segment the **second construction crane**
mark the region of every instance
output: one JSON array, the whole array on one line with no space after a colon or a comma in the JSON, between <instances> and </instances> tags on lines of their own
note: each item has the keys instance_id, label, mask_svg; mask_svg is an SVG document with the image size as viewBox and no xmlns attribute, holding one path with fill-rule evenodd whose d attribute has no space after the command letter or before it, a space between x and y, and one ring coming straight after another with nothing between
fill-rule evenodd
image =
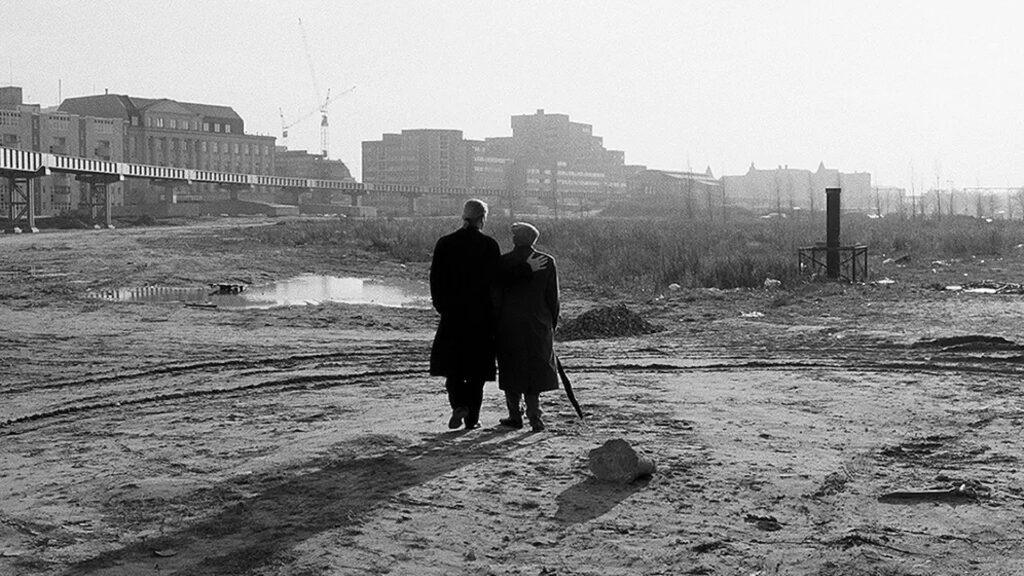
<instances>
[{"instance_id":1,"label":"second construction crane","mask_svg":"<svg viewBox=\"0 0 1024 576\"><path fill-rule=\"evenodd\" d=\"M321 118L321 151L325 159L329 156L329 127L328 108L331 103L354 90L354 86L332 97L329 87L321 101L321 94L305 30L300 17L298 21L302 37L307 63L309 67L315 93L316 108L287 123L282 112L279 108L282 124L282 139L287 147L288 130L319 111Z\"/></svg>"}]
</instances>

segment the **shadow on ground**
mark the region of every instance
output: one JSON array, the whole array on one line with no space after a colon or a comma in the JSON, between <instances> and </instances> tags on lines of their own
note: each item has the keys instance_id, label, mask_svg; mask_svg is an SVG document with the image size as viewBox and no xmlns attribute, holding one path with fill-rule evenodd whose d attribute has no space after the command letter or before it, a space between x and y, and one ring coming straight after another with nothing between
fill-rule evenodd
<instances>
[{"instance_id":1,"label":"shadow on ground","mask_svg":"<svg viewBox=\"0 0 1024 576\"><path fill-rule=\"evenodd\" d=\"M245 574L269 563L302 542L321 533L348 527L355 530L364 515L390 496L455 470L481 458L514 449L524 436L497 429L468 434L444 433L404 450L367 457L328 457L303 465L309 472L290 477L281 471L271 471L261 477L249 477L245 482L257 495L227 507L215 515L175 533L148 540L77 563L64 572L69 576L96 575L180 574L225 576Z\"/></svg>"},{"instance_id":2,"label":"shadow on ground","mask_svg":"<svg viewBox=\"0 0 1024 576\"><path fill-rule=\"evenodd\" d=\"M628 484L620 484L601 482L595 478L591 477L567 489L556 497L558 508L554 517L560 521L570 523L582 523L598 517L608 512L631 495L645 487L651 481L649 476Z\"/></svg>"}]
</instances>

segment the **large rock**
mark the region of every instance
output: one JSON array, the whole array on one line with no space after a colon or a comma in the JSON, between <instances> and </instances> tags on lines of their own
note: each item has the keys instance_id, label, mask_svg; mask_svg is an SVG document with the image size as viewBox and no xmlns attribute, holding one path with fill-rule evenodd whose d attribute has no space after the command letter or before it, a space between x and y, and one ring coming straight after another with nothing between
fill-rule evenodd
<instances>
[{"instance_id":1,"label":"large rock","mask_svg":"<svg viewBox=\"0 0 1024 576\"><path fill-rule=\"evenodd\" d=\"M621 439L607 440L604 445L589 451L589 468L596 478L605 482L628 483L644 476L648 476L654 473L656 468L653 460L632 448L629 443Z\"/></svg>"}]
</instances>

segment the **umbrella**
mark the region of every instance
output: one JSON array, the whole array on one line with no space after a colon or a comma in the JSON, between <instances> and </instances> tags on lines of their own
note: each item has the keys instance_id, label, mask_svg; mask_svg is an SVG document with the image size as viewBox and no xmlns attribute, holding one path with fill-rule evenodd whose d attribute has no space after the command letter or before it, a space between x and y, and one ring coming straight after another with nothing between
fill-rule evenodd
<instances>
[{"instance_id":1,"label":"umbrella","mask_svg":"<svg viewBox=\"0 0 1024 576\"><path fill-rule=\"evenodd\" d=\"M556 356L556 363L559 375L567 396L570 402L581 420L585 420L583 412L574 394L571 383L564 369L560 360Z\"/></svg>"}]
</instances>

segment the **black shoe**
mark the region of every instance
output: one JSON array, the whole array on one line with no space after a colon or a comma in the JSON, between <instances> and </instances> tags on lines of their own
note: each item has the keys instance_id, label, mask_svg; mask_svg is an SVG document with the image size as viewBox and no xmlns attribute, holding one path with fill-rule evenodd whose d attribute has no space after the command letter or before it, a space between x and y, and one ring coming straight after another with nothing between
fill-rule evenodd
<instances>
[{"instance_id":1,"label":"black shoe","mask_svg":"<svg viewBox=\"0 0 1024 576\"><path fill-rule=\"evenodd\" d=\"M530 418L531 430L533 432L540 432L546 429L546 427L541 419L539 418Z\"/></svg>"},{"instance_id":2,"label":"black shoe","mask_svg":"<svg viewBox=\"0 0 1024 576\"><path fill-rule=\"evenodd\" d=\"M471 430L477 428L481 427L480 426L479 422L475 422L468 420L466 420L464 426L465 430Z\"/></svg>"},{"instance_id":3,"label":"black shoe","mask_svg":"<svg viewBox=\"0 0 1024 576\"><path fill-rule=\"evenodd\" d=\"M452 414L448 423L448 429L456 429L462 426L464 420L468 414L468 410L465 408L457 408L452 410Z\"/></svg>"},{"instance_id":4,"label":"black shoe","mask_svg":"<svg viewBox=\"0 0 1024 576\"><path fill-rule=\"evenodd\" d=\"M513 417L509 417L507 418L503 418L498 421L500 425L516 429L521 429L523 426L523 421L521 417L517 418Z\"/></svg>"}]
</instances>

